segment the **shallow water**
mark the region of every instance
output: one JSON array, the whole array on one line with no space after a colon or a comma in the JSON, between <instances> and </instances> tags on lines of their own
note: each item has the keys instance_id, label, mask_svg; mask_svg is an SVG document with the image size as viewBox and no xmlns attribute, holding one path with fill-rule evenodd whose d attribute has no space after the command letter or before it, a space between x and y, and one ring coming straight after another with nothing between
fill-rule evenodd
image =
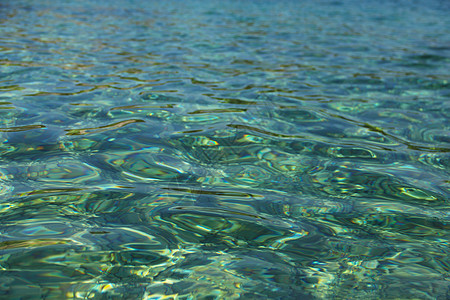
<instances>
[{"instance_id":1,"label":"shallow water","mask_svg":"<svg viewBox=\"0 0 450 300\"><path fill-rule=\"evenodd\" d=\"M450 296L449 228L450 162L450 6L448 1L146 1L20 1L0 2L0 299L446 299Z\"/></svg>"}]
</instances>

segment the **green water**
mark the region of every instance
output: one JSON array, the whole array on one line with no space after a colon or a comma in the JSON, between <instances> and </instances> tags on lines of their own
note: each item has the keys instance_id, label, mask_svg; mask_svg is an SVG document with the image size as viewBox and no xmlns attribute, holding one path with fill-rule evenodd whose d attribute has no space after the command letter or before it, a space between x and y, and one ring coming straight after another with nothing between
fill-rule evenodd
<instances>
[{"instance_id":1,"label":"green water","mask_svg":"<svg viewBox=\"0 0 450 300\"><path fill-rule=\"evenodd\" d=\"M0 299L449 299L450 175L450 6L448 1L192 1L71 1L0 1Z\"/></svg>"}]
</instances>

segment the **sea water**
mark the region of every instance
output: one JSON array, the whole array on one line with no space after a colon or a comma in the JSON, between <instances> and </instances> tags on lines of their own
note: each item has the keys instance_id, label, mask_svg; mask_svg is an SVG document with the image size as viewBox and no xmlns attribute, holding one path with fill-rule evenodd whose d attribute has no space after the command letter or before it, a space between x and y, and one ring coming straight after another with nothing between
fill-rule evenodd
<instances>
[{"instance_id":1,"label":"sea water","mask_svg":"<svg viewBox=\"0 0 450 300\"><path fill-rule=\"evenodd\" d=\"M0 1L0 299L449 299L450 177L450 2L434 0L326 1L234 1L88 1Z\"/></svg>"}]
</instances>

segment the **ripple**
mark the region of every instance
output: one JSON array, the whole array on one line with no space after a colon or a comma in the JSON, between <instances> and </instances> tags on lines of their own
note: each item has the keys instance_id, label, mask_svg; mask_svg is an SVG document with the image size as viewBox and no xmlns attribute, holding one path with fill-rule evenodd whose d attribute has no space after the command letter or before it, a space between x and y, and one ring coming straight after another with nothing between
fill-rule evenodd
<instances>
[{"instance_id":1,"label":"ripple","mask_svg":"<svg viewBox=\"0 0 450 300\"><path fill-rule=\"evenodd\" d=\"M13 167L7 167L4 172L5 177L15 182L32 180L45 185L52 184L78 184L83 182L96 180L99 176L100 170L87 164L68 158L52 158L46 161L34 163L27 165L19 164Z\"/></svg>"},{"instance_id":2,"label":"ripple","mask_svg":"<svg viewBox=\"0 0 450 300\"><path fill-rule=\"evenodd\" d=\"M46 126L44 125L25 125L23 126L12 127L6 128L0 128L0 132L16 132L25 131L29 130L46 128Z\"/></svg>"},{"instance_id":3,"label":"ripple","mask_svg":"<svg viewBox=\"0 0 450 300\"><path fill-rule=\"evenodd\" d=\"M65 131L69 131L65 134L67 135L85 135L89 134L102 132L104 131L117 129L133 123L145 122L144 120L138 119L129 119L131 120L127 120L114 123L107 125L100 126L91 128L73 129L68 129Z\"/></svg>"}]
</instances>

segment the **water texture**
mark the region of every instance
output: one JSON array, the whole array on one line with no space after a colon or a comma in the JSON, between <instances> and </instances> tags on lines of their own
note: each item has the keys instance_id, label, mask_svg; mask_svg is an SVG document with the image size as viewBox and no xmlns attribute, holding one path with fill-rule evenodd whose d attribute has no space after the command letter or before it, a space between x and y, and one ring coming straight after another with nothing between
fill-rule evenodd
<instances>
[{"instance_id":1,"label":"water texture","mask_svg":"<svg viewBox=\"0 0 450 300\"><path fill-rule=\"evenodd\" d=\"M71 1L22 0L0 2L0 299L450 299L450 204L450 2L434 0L401 1L130 1Z\"/></svg>"}]
</instances>

